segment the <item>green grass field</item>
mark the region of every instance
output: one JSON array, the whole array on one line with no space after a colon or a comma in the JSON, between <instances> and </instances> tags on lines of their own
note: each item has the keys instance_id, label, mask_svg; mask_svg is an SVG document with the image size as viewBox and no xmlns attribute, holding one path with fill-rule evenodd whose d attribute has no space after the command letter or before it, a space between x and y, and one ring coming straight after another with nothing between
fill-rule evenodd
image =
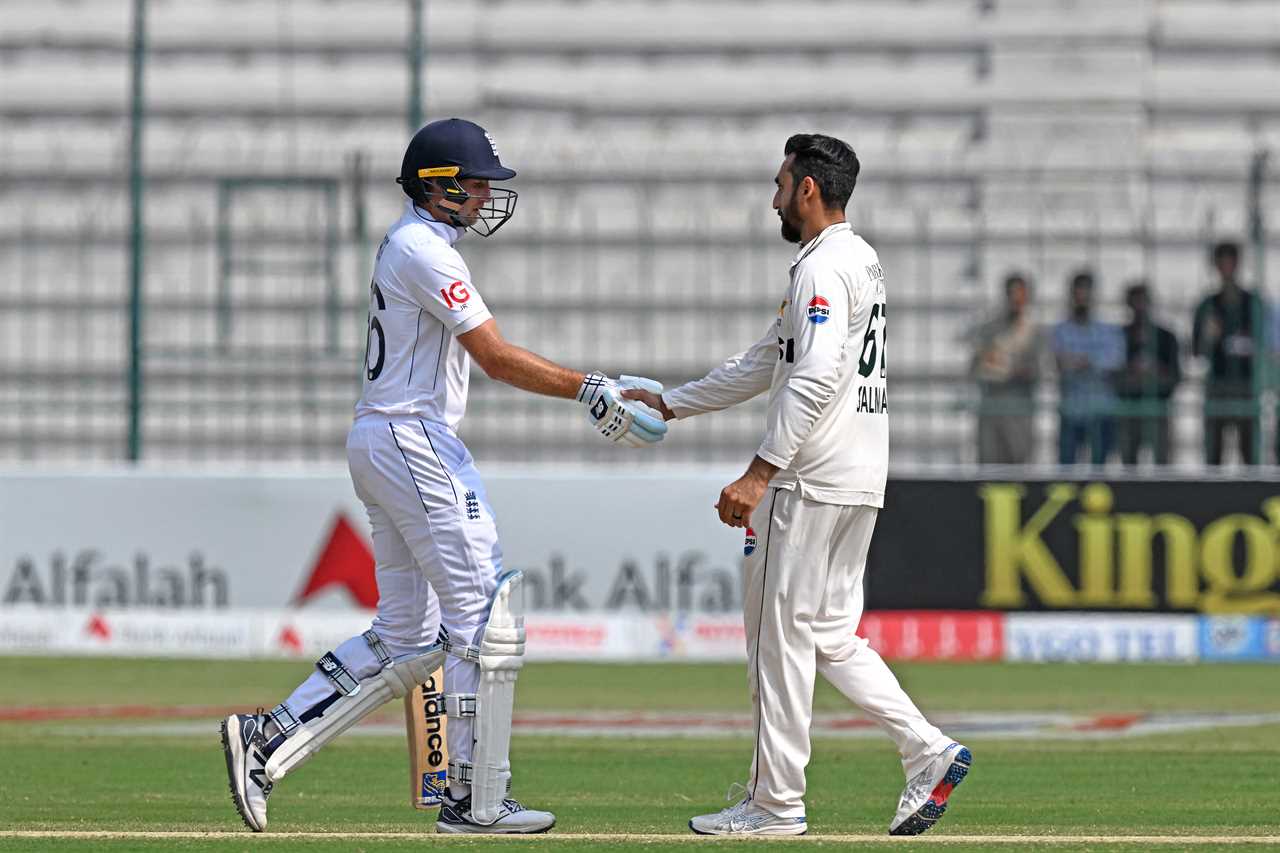
<instances>
[{"instance_id":1,"label":"green grass field","mask_svg":"<svg viewBox=\"0 0 1280 853\"><path fill-rule=\"evenodd\" d=\"M946 850L1129 850L1154 846L1152 841L1120 842L1119 836L1169 836L1158 850L1201 850L1275 847L1260 837L1280 837L1280 725L1226 727L1134 737L1078 740L965 737L974 754L974 769L939 826L919 839L890 841L885 831L903 781L897 757L887 738L816 738L809 773L808 815L811 837L792 840L721 841L688 835L688 816L721 808L729 783L744 780L750 758L751 738L514 737L515 796L558 813L559 824L548 837L506 840L437 838L430 814L409 809L403 736L351 736L333 745L279 786L272 796L270 832L253 836L240 824L228 797L215 716L190 731L147 732L167 720L0 721L0 850L180 850L221 851L420 850L427 844L476 850L528 845L544 850L685 850L690 843L736 846L759 843L849 847L854 835L859 850L901 849L903 843L944 845ZM1263 665L995 665L905 665L894 667L926 713L1036 711L1113 712L1280 712L1280 669ZM271 706L308 671L305 663L0 658L0 708L110 705ZM531 665L520 678L517 710L748 711L744 669L737 665ZM848 711L843 698L822 684L814 700L819 711ZM72 837L76 832L126 832L118 837ZM37 838L12 835L25 830L60 833ZM398 719L396 707L377 715L384 723ZM183 837L130 834L183 831ZM327 838L297 837L300 832L331 834Z\"/></svg>"}]
</instances>

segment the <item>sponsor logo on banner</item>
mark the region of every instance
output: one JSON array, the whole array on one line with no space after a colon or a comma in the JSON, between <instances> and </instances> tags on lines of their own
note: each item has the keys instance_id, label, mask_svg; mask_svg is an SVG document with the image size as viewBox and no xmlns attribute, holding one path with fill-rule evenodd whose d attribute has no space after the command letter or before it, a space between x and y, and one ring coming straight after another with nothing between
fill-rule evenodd
<instances>
[{"instance_id":1,"label":"sponsor logo on banner","mask_svg":"<svg viewBox=\"0 0 1280 853\"><path fill-rule=\"evenodd\" d=\"M683 626L683 649L685 658L707 660L741 660L745 658L746 648L745 626L740 616L701 617L690 617Z\"/></svg>"},{"instance_id":2,"label":"sponsor logo on banner","mask_svg":"<svg viewBox=\"0 0 1280 853\"><path fill-rule=\"evenodd\" d=\"M816 296L808 303L807 310L807 315L810 322L819 325L828 321L831 313L829 303L826 299L820 296Z\"/></svg>"},{"instance_id":3,"label":"sponsor logo on banner","mask_svg":"<svg viewBox=\"0 0 1280 853\"><path fill-rule=\"evenodd\" d=\"M72 552L55 551L46 563L40 564L30 556L21 556L0 589L0 603L6 605L31 605L55 607L103 607L216 608L228 606L229 580L224 569L207 565L204 555L196 550L188 556L185 566L174 564L154 565L155 561L147 552L139 551L127 562L114 560L96 549L88 548Z\"/></svg>"},{"instance_id":4,"label":"sponsor logo on banner","mask_svg":"<svg viewBox=\"0 0 1280 853\"><path fill-rule=\"evenodd\" d=\"M1280 659L1280 620L1251 616L1213 616L1200 618L1200 656L1206 660L1257 660Z\"/></svg>"},{"instance_id":5,"label":"sponsor logo on banner","mask_svg":"<svg viewBox=\"0 0 1280 853\"><path fill-rule=\"evenodd\" d=\"M294 605L300 605L327 588L333 586L345 589L356 605L371 609L377 606L378 596L374 559L370 548L343 515L338 515L335 519L326 542L294 600Z\"/></svg>"},{"instance_id":6,"label":"sponsor logo on banner","mask_svg":"<svg viewBox=\"0 0 1280 853\"><path fill-rule=\"evenodd\" d=\"M539 619L535 621L526 620L526 642L531 646L536 645L546 651L595 652L606 648L609 638L609 625L605 620L576 621Z\"/></svg>"},{"instance_id":7,"label":"sponsor logo on banner","mask_svg":"<svg viewBox=\"0 0 1280 853\"><path fill-rule=\"evenodd\" d=\"M1265 654L1269 657L1276 658L1280 658L1280 618L1270 618L1265 621L1263 631L1263 646Z\"/></svg>"},{"instance_id":8,"label":"sponsor logo on banner","mask_svg":"<svg viewBox=\"0 0 1280 853\"><path fill-rule=\"evenodd\" d=\"M1005 616L1005 660L1043 662L1054 661L1121 662L1144 661L1193 661L1199 658L1199 626L1197 617L1189 615L1155 615L1117 616L1087 613L1054 614L1034 613L1012 613Z\"/></svg>"},{"instance_id":9,"label":"sponsor logo on banner","mask_svg":"<svg viewBox=\"0 0 1280 853\"><path fill-rule=\"evenodd\" d=\"M110 626L106 620L101 615L95 614L88 621L85 627L85 634L98 640L108 643L111 639L111 631Z\"/></svg>"},{"instance_id":10,"label":"sponsor logo on banner","mask_svg":"<svg viewBox=\"0 0 1280 853\"><path fill-rule=\"evenodd\" d=\"M867 602L870 609L930 609L1036 611L1200 612L1215 615L1280 612L1280 482L1125 481L1116 483L1059 481L996 482L895 479L888 484L885 502L896 510L881 515L871 549ZM944 537L919 536L926 527L948 530Z\"/></svg>"},{"instance_id":11,"label":"sponsor logo on banner","mask_svg":"<svg viewBox=\"0 0 1280 853\"><path fill-rule=\"evenodd\" d=\"M1004 656L1004 613L911 611L907 612L872 612L865 613L857 631L884 658L900 660L998 660Z\"/></svg>"},{"instance_id":12,"label":"sponsor logo on banner","mask_svg":"<svg viewBox=\"0 0 1280 853\"><path fill-rule=\"evenodd\" d=\"M296 629L291 626L286 626L278 633L277 646L280 650L290 654L299 655L303 653L303 645L301 636Z\"/></svg>"}]
</instances>

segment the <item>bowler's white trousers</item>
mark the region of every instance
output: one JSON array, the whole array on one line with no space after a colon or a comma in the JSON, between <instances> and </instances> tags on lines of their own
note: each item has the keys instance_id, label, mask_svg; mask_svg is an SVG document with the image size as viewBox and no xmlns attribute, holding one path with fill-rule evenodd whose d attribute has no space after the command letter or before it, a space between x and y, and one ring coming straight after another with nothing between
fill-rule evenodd
<instances>
[{"instance_id":1,"label":"bowler's white trousers","mask_svg":"<svg viewBox=\"0 0 1280 853\"><path fill-rule=\"evenodd\" d=\"M372 627L394 656L410 653L435 642L441 625L453 641L468 647L476 644L478 632L487 620L490 601L502 570L502 556L492 511L473 459L461 441L446 427L410 417L366 415L356 420L348 435L347 448L349 467L356 493L367 508L371 527L379 600ZM381 664L359 635L340 644L334 653L358 680L376 673ZM298 717L333 693L333 687L323 675L316 671L285 702ZM479 665L450 656L445 663L445 692L475 694L479 681ZM469 761L472 756L473 719L450 719L447 734L450 759Z\"/></svg>"},{"instance_id":2,"label":"bowler's white trousers","mask_svg":"<svg viewBox=\"0 0 1280 853\"><path fill-rule=\"evenodd\" d=\"M744 607L750 688L757 735L747 792L756 805L783 818L804 816L805 772L811 751L809 738L816 672L821 674L884 729L896 744L908 779L923 768L951 742L922 715L878 654L855 632L864 609L863 576L878 509L872 507L825 504L805 499L793 490L771 488L750 518L758 544L744 564Z\"/></svg>"}]
</instances>

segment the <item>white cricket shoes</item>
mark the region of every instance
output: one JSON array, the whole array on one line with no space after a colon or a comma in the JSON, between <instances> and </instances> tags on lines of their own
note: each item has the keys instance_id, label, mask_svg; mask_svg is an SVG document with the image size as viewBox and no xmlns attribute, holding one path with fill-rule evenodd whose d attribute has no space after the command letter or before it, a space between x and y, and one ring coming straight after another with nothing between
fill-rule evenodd
<instances>
[{"instance_id":1,"label":"white cricket shoes","mask_svg":"<svg viewBox=\"0 0 1280 853\"><path fill-rule=\"evenodd\" d=\"M263 832L267 825L267 800L274 784L267 779L265 770L266 758L265 752L266 738L262 728L268 717L259 709L258 713L231 715L222 722L221 732L232 800L242 820L254 832Z\"/></svg>"},{"instance_id":2,"label":"white cricket shoes","mask_svg":"<svg viewBox=\"0 0 1280 853\"><path fill-rule=\"evenodd\" d=\"M889 829L890 835L912 836L921 834L933 826L944 815L951 792L967 777L973 759L970 750L961 744L953 742L924 769L909 780L901 796L898 809Z\"/></svg>"},{"instance_id":3,"label":"white cricket shoes","mask_svg":"<svg viewBox=\"0 0 1280 853\"><path fill-rule=\"evenodd\" d=\"M481 824L474 821L471 815L471 796L456 800L447 792L443 796L436 827L438 833L467 834L536 834L546 832L554 826L556 821L554 814L546 811L527 809L513 799L505 798L498 818L490 824Z\"/></svg>"},{"instance_id":4,"label":"white cricket shoes","mask_svg":"<svg viewBox=\"0 0 1280 853\"><path fill-rule=\"evenodd\" d=\"M806 817L782 818L754 805L750 798L744 797L741 801L717 813L697 816L689 820L689 827L694 833L702 835L745 835L780 836L802 835L808 831Z\"/></svg>"}]
</instances>

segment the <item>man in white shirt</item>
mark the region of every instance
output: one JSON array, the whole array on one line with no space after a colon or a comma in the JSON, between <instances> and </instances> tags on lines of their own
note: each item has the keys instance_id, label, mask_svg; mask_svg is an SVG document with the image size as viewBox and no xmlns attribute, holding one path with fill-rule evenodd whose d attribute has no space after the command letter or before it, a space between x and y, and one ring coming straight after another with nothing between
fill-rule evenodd
<instances>
[{"instance_id":1,"label":"man in white shirt","mask_svg":"<svg viewBox=\"0 0 1280 853\"><path fill-rule=\"evenodd\" d=\"M661 441L667 427L657 415L619 395L624 386L661 391L659 383L628 377L617 380L564 368L504 340L454 244L470 229L489 237L512 216L516 192L490 185L516 176L500 162L492 137L471 121L448 119L427 124L410 141L398 180L409 200L379 247L372 280L363 389L346 447L356 494L368 508L380 601L371 629L322 656L309 678L269 713L231 715L223 722L223 743L233 800L244 822L256 832L267 828L266 801L276 783L328 742L387 701L403 696L444 664L450 780L436 828L447 833L538 833L555 825L552 813L527 809L506 796L511 777L508 755L514 685L524 656L522 573L505 570L493 514L473 459L455 431L464 414L472 358L492 378L531 392L576 400L586 407L588 419L609 442L639 448Z\"/></svg>"},{"instance_id":2,"label":"man in white shirt","mask_svg":"<svg viewBox=\"0 0 1280 853\"><path fill-rule=\"evenodd\" d=\"M744 601L749 677L757 735L746 795L729 808L690 820L694 833L724 835L797 835L808 831L803 801L815 674L819 672L884 728L898 747L908 781L889 833L912 836L928 829L943 814L951 791L968 773L971 751L947 737L924 718L876 652L855 633L863 611L863 575L876 516L883 503L888 461L888 408L885 359L886 283L877 254L846 222L844 210L860 169L855 153L845 142L822 135L798 134L787 141L774 199L784 240L801 244L781 307L761 340L701 378L661 395L643 390L624 391L624 397L641 400L671 419L717 411L770 392L765 436L745 474L723 489L716 507L723 524L746 529Z\"/></svg>"}]
</instances>

